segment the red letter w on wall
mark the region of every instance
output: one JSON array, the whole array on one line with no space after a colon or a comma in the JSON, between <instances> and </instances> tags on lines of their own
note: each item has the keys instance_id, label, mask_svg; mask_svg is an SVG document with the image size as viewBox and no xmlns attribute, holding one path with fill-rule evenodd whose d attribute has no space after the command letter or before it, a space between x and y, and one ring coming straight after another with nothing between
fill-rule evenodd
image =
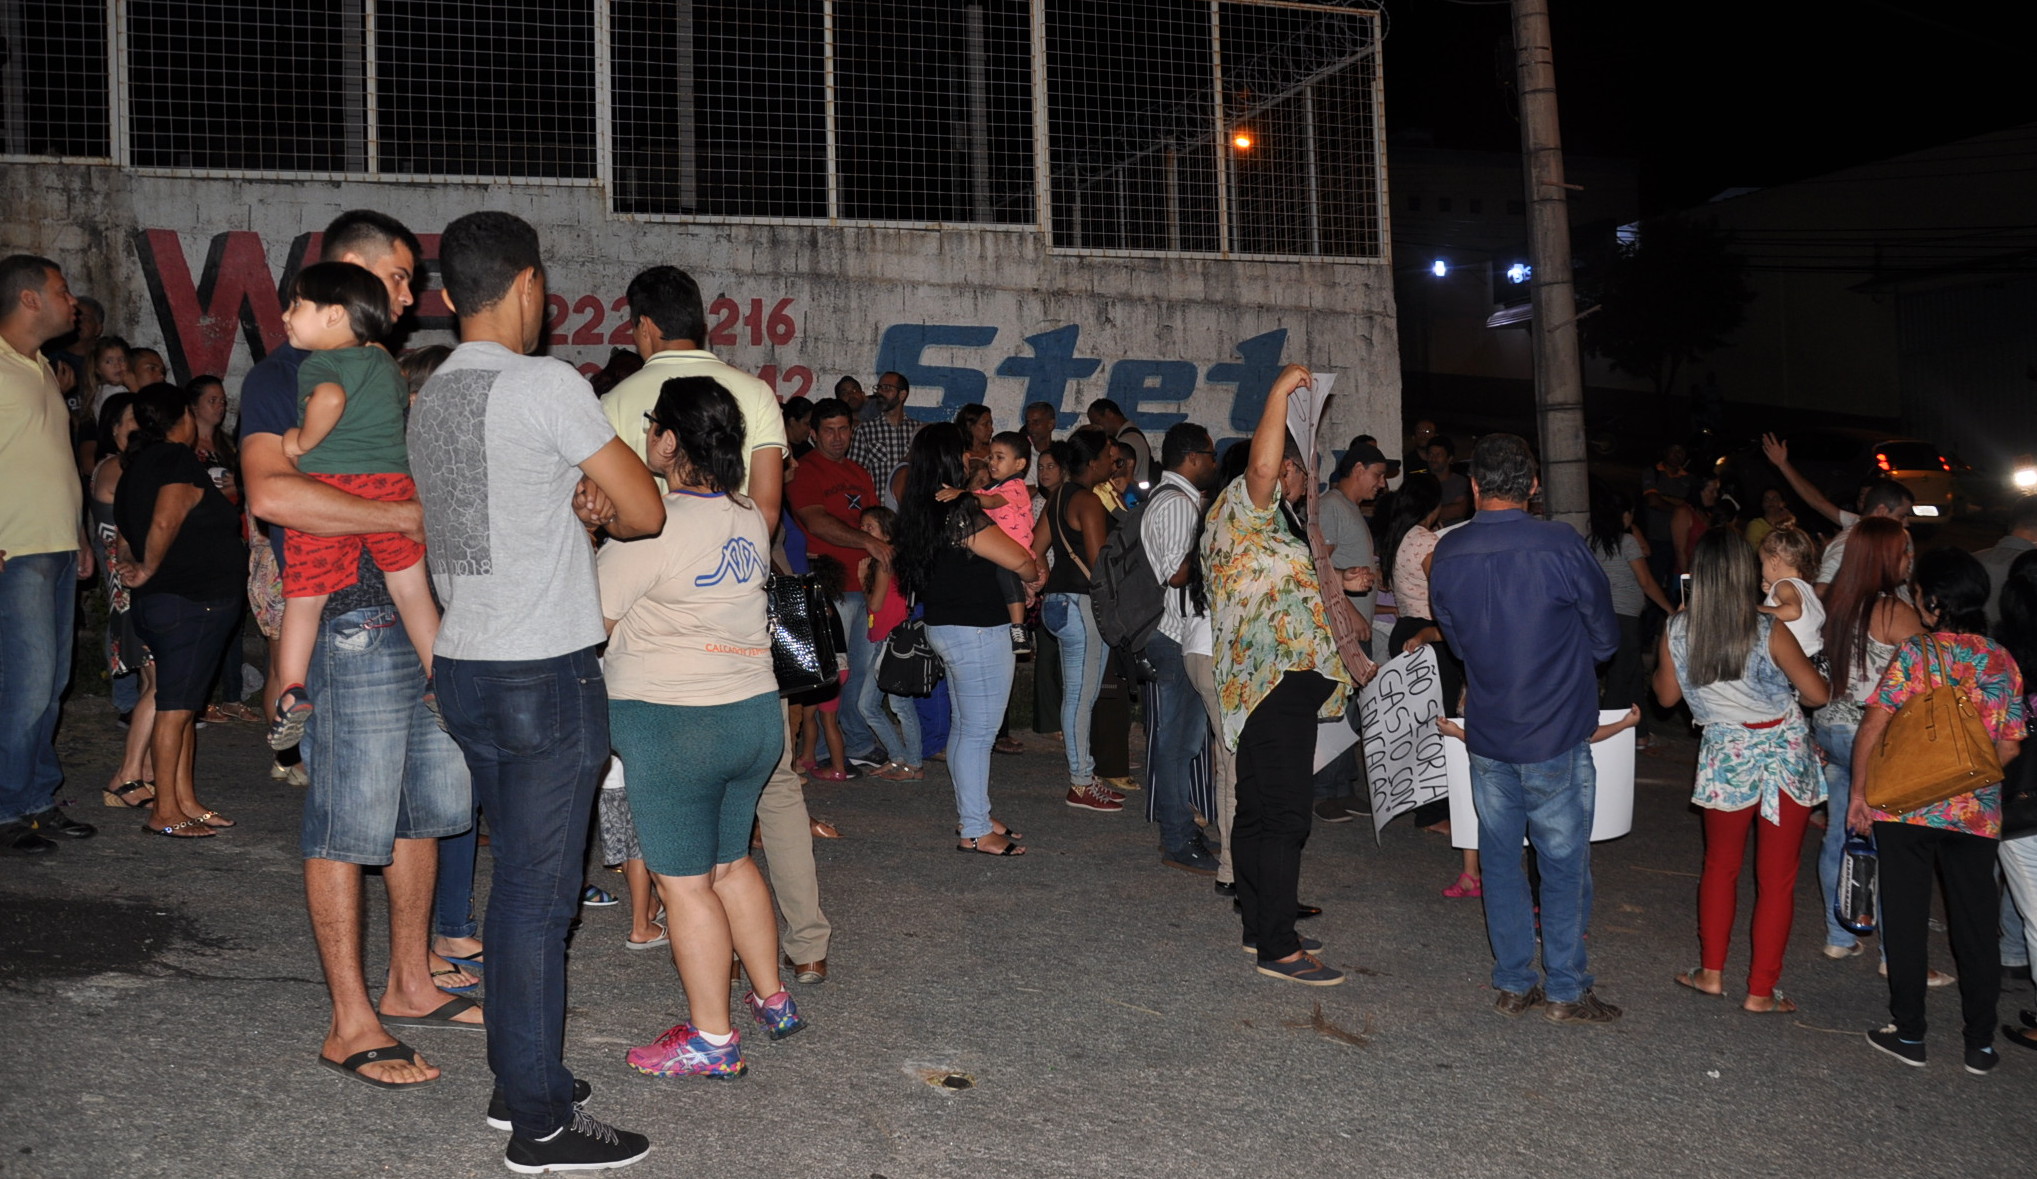
<instances>
[{"instance_id":1,"label":"red letter w on wall","mask_svg":"<svg viewBox=\"0 0 2037 1179\"><path fill-rule=\"evenodd\" d=\"M232 357L236 328L244 333L253 359L258 361L285 342L278 283L266 260L260 235L250 231L230 231L213 237L199 280L195 284L181 243L174 231L153 229L136 231L135 243L166 347L166 360L179 383L201 374L225 375Z\"/></svg>"}]
</instances>

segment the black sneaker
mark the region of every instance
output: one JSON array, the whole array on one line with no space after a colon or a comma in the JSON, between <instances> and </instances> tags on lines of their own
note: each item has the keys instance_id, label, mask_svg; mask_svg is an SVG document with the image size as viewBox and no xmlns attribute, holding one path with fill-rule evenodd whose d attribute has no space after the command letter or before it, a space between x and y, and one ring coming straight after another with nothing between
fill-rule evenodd
<instances>
[{"instance_id":1,"label":"black sneaker","mask_svg":"<svg viewBox=\"0 0 2037 1179\"><path fill-rule=\"evenodd\" d=\"M1013 623L1008 626L1011 646L1015 655L1031 655L1034 651L1034 644L1029 630L1023 624Z\"/></svg>"},{"instance_id":2,"label":"black sneaker","mask_svg":"<svg viewBox=\"0 0 2037 1179\"><path fill-rule=\"evenodd\" d=\"M1319 953L1323 948L1323 943L1317 939L1304 936L1299 938L1300 949L1306 953L1313 954ZM1249 939L1242 942L1242 948L1245 953L1257 957L1257 947L1255 942Z\"/></svg>"},{"instance_id":3,"label":"black sneaker","mask_svg":"<svg viewBox=\"0 0 2037 1179\"><path fill-rule=\"evenodd\" d=\"M1926 1047L1922 1041L1913 1042L1900 1039L1893 1024L1865 1033L1869 1045L1912 1067L1924 1067L1926 1063Z\"/></svg>"},{"instance_id":4,"label":"black sneaker","mask_svg":"<svg viewBox=\"0 0 2037 1179\"><path fill-rule=\"evenodd\" d=\"M1214 882L1214 890L1218 896L1223 897L1236 898L1238 894L1235 881L1219 881Z\"/></svg>"},{"instance_id":5,"label":"black sneaker","mask_svg":"<svg viewBox=\"0 0 2037 1179\"><path fill-rule=\"evenodd\" d=\"M31 817L0 824L0 849L13 854L30 855L40 855L55 850L56 844L38 833Z\"/></svg>"},{"instance_id":6,"label":"black sneaker","mask_svg":"<svg viewBox=\"0 0 2037 1179\"><path fill-rule=\"evenodd\" d=\"M628 1166L646 1157L650 1149L649 1139L643 1135L613 1128L576 1108L571 1122L541 1140L512 1136L506 1149L505 1164L512 1172L535 1174L557 1171L614 1169Z\"/></svg>"},{"instance_id":7,"label":"black sneaker","mask_svg":"<svg viewBox=\"0 0 2037 1179\"><path fill-rule=\"evenodd\" d=\"M1215 877L1220 861L1199 848L1192 847L1179 852L1168 852L1163 854L1161 862L1164 866L1192 874L1208 877Z\"/></svg>"},{"instance_id":8,"label":"black sneaker","mask_svg":"<svg viewBox=\"0 0 2037 1179\"><path fill-rule=\"evenodd\" d=\"M486 1116L487 1122L491 1128L502 1131L509 1131L513 1129L506 1097L499 1084L493 1089ZM591 1094L591 1086L585 1079L576 1078L573 1083L572 1100L576 1107L588 1100Z\"/></svg>"},{"instance_id":9,"label":"black sneaker","mask_svg":"<svg viewBox=\"0 0 2037 1179\"><path fill-rule=\"evenodd\" d=\"M1551 1022L1573 1024L1610 1024L1622 1018L1623 1010L1598 998L1592 990L1585 990L1576 1001L1568 1002L1549 1001L1544 1008L1544 1017Z\"/></svg>"},{"instance_id":10,"label":"black sneaker","mask_svg":"<svg viewBox=\"0 0 2037 1179\"><path fill-rule=\"evenodd\" d=\"M73 840L91 838L96 832L96 827L71 818L58 806L54 806L25 818L34 825L37 832L45 837L59 836Z\"/></svg>"},{"instance_id":11,"label":"black sneaker","mask_svg":"<svg viewBox=\"0 0 2037 1179\"><path fill-rule=\"evenodd\" d=\"M1983 1048L1966 1048L1964 1056L1965 1071L1975 1075L1985 1075L1993 1070L1999 1062L1999 1055L1991 1045Z\"/></svg>"},{"instance_id":12,"label":"black sneaker","mask_svg":"<svg viewBox=\"0 0 2037 1179\"><path fill-rule=\"evenodd\" d=\"M1353 815L1343 799L1321 799L1314 804L1314 814L1317 821L1331 823L1343 823L1352 821Z\"/></svg>"}]
</instances>

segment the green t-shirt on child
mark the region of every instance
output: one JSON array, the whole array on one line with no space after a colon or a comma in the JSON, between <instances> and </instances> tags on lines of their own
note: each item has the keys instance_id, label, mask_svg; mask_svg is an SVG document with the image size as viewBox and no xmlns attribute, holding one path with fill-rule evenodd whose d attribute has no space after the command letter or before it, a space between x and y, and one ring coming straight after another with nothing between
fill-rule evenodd
<instances>
[{"instance_id":1,"label":"green t-shirt on child","mask_svg":"<svg viewBox=\"0 0 2037 1179\"><path fill-rule=\"evenodd\" d=\"M405 422L409 399L408 382L387 350L372 345L311 352L299 369L299 424L314 388L323 383L339 384L348 398L341 419L319 445L301 457L297 466L305 473L344 475L392 473L410 475L405 438Z\"/></svg>"}]
</instances>

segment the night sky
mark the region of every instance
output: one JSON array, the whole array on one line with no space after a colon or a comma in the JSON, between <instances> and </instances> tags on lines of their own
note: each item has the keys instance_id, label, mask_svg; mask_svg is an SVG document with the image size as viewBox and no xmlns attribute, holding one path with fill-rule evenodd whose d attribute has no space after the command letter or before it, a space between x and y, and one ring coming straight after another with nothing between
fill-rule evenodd
<instances>
[{"instance_id":1,"label":"night sky","mask_svg":"<svg viewBox=\"0 0 2037 1179\"><path fill-rule=\"evenodd\" d=\"M1716 0L1698 5L1644 0L1551 0L1559 103L1567 151L1637 159L1645 212L1695 205L1727 187L1772 185L2037 119L2037 28L2025 6L1962 0ZM1389 134L1429 131L1436 147L1517 152L1520 138L1513 107L1510 8L1504 3L1386 0L1390 23L1385 59Z\"/></svg>"}]
</instances>

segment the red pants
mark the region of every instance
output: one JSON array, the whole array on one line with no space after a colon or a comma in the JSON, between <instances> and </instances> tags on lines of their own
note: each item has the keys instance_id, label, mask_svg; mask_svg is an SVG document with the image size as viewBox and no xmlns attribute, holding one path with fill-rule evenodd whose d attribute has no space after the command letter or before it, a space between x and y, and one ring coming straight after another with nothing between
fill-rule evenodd
<instances>
[{"instance_id":1,"label":"red pants","mask_svg":"<svg viewBox=\"0 0 2037 1179\"><path fill-rule=\"evenodd\" d=\"M392 573L412 567L424 557L424 545L395 533L319 537L286 529L284 548L283 590L286 598L325 596L357 583L362 549L365 545L380 570ZM344 475L307 473L310 477L363 498L383 502L398 502L416 498L415 482L408 476L397 474Z\"/></svg>"},{"instance_id":2,"label":"red pants","mask_svg":"<svg viewBox=\"0 0 2037 1179\"><path fill-rule=\"evenodd\" d=\"M1737 891L1750 826L1755 829L1755 870L1757 891L1752 928L1752 954L1747 986L1749 996L1767 997L1774 993L1793 920L1795 889L1809 810L1784 793L1779 798L1779 825L1759 821L1759 804L1735 811L1703 810L1706 854L1699 889L1698 917L1703 970L1724 970L1737 907Z\"/></svg>"}]
</instances>

